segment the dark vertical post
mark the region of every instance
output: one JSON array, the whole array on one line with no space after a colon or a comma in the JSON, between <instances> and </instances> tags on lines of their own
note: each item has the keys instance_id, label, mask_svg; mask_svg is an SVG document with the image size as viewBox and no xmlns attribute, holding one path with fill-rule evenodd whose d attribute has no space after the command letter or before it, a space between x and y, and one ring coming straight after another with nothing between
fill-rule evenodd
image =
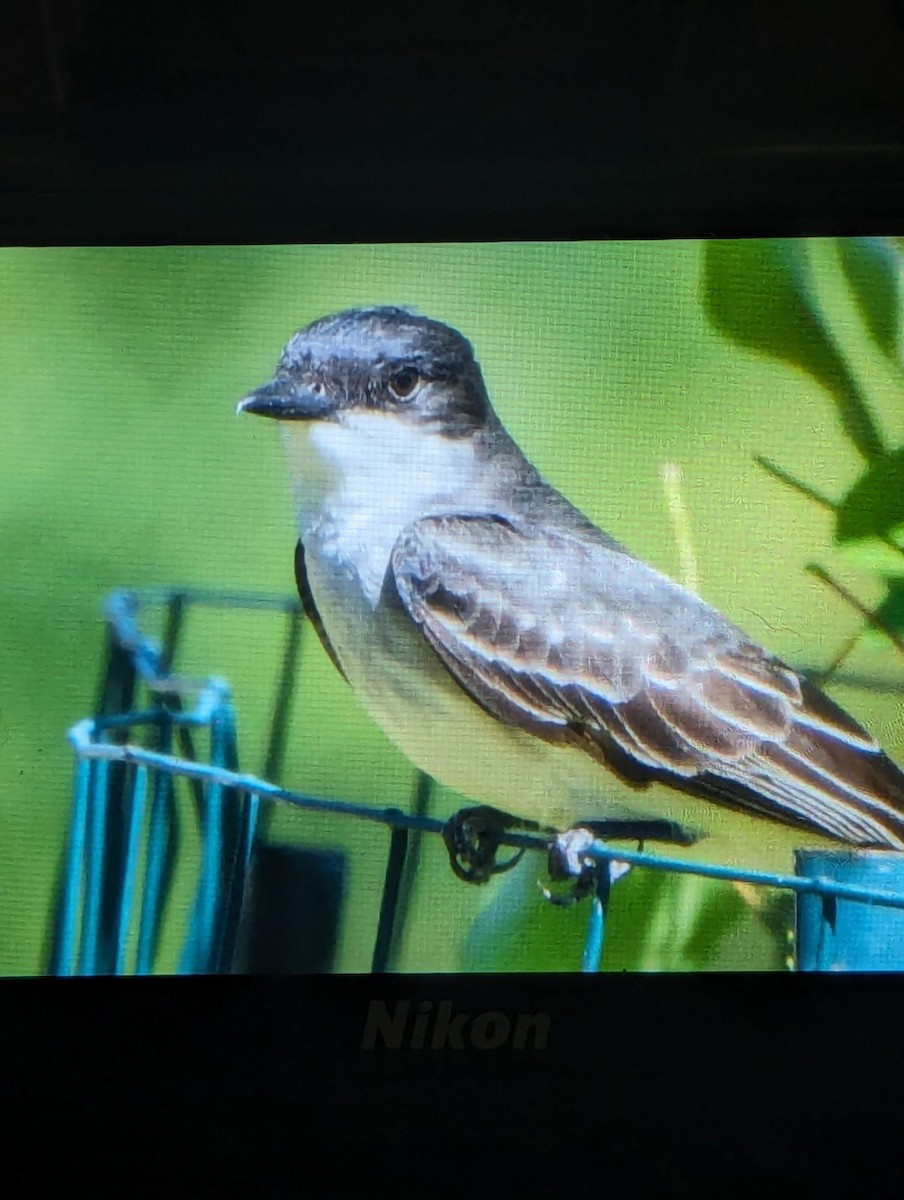
<instances>
[{"instance_id":1,"label":"dark vertical post","mask_svg":"<svg viewBox=\"0 0 904 1200\"><path fill-rule=\"evenodd\" d=\"M815 893L802 893L797 895L796 918L796 969L803 971L904 971L904 910L881 905ZM839 850L835 851L798 851L795 855L796 875L904 896L904 854L895 852Z\"/></svg>"},{"instance_id":2,"label":"dark vertical post","mask_svg":"<svg viewBox=\"0 0 904 1200\"><path fill-rule=\"evenodd\" d=\"M250 866L250 876L234 959L227 964L236 974L292 974L327 973L333 971L340 932L347 872L346 855L342 851L260 842Z\"/></svg>"},{"instance_id":3,"label":"dark vertical post","mask_svg":"<svg viewBox=\"0 0 904 1200\"><path fill-rule=\"evenodd\" d=\"M403 877L409 841L408 830L399 825L392 829L388 856L371 968L372 973L384 973L388 970L395 936L401 885ZM401 817L401 811L393 810Z\"/></svg>"}]
</instances>

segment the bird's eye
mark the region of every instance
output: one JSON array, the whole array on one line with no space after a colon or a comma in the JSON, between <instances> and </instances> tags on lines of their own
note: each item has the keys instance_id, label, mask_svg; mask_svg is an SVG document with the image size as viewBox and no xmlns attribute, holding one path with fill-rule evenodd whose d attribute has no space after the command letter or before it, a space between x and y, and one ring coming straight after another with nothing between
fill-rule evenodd
<instances>
[{"instance_id":1,"label":"bird's eye","mask_svg":"<svg viewBox=\"0 0 904 1200\"><path fill-rule=\"evenodd\" d=\"M419 373L414 368L404 367L397 371L390 377L389 384L392 391L397 398L404 399L410 397L420 381Z\"/></svg>"}]
</instances>

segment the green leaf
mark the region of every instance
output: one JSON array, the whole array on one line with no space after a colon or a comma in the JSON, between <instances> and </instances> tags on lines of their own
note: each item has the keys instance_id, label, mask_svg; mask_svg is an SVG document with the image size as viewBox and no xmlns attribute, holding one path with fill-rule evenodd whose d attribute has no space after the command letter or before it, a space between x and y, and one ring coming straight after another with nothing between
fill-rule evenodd
<instances>
[{"instance_id":1,"label":"green leaf","mask_svg":"<svg viewBox=\"0 0 904 1200\"><path fill-rule=\"evenodd\" d=\"M891 244L883 238L841 238L837 241L841 265L871 337L886 356L895 362L898 357L898 337L901 315L899 268L896 254Z\"/></svg>"},{"instance_id":2,"label":"green leaf","mask_svg":"<svg viewBox=\"0 0 904 1200\"><path fill-rule=\"evenodd\" d=\"M884 627L895 633L904 634L904 576L886 577L886 595L875 611L876 618Z\"/></svg>"},{"instance_id":3,"label":"green leaf","mask_svg":"<svg viewBox=\"0 0 904 1200\"><path fill-rule=\"evenodd\" d=\"M904 562L904 546L899 547L893 542L886 541L873 537L847 542L839 546L839 557L857 571L872 573L878 576L892 576L899 573Z\"/></svg>"},{"instance_id":4,"label":"green leaf","mask_svg":"<svg viewBox=\"0 0 904 1200\"><path fill-rule=\"evenodd\" d=\"M888 537L897 526L904 524L904 447L900 447L872 464L860 477L838 506L835 535L837 541L842 542L874 536Z\"/></svg>"},{"instance_id":5,"label":"green leaf","mask_svg":"<svg viewBox=\"0 0 904 1200\"><path fill-rule=\"evenodd\" d=\"M708 317L717 330L741 345L778 358L806 371L834 396L844 432L865 459L880 458L884 452L882 440L870 410L832 336L824 326L808 287L805 242L793 239L709 240L704 250L703 305Z\"/></svg>"}]
</instances>

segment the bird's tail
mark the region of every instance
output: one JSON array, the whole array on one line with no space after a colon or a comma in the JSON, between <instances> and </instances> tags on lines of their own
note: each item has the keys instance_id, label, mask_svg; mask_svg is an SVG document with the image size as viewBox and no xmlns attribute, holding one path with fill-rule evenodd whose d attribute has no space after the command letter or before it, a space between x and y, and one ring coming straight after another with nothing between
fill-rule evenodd
<instances>
[{"instance_id":1,"label":"bird's tail","mask_svg":"<svg viewBox=\"0 0 904 1200\"><path fill-rule=\"evenodd\" d=\"M835 703L809 683L801 681L803 703L783 741L765 741L732 782L751 789L774 809L768 815L818 832L841 842L864 847L904 849L904 773L879 747L872 737Z\"/></svg>"}]
</instances>

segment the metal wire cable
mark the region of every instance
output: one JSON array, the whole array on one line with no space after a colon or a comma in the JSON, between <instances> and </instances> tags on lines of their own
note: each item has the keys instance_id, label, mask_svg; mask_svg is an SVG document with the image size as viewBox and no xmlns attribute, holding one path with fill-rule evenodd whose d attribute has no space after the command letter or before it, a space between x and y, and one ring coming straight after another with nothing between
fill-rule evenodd
<instances>
[{"instance_id":1,"label":"metal wire cable","mask_svg":"<svg viewBox=\"0 0 904 1200\"><path fill-rule=\"evenodd\" d=\"M381 825L391 831L372 965L374 971L388 970L410 890L410 836L442 835L447 823L426 813L426 791L414 811L309 795L282 786L275 778L281 764L300 642L300 605L284 597L178 588L112 592L105 604L110 649L101 707L131 706L138 682L145 687L151 703L133 711L101 711L74 724L67 734L78 760L69 845L60 887L53 960L56 973L126 972L129 933L139 902L136 882L143 829L145 833L144 892L140 902L135 969L141 974L153 969L160 940L161 912L172 873L177 832L173 781L184 778L192 789L201 837L200 878L179 969L188 972L230 970L248 870L260 827L263 800ZM235 718L229 684L218 676L190 680L172 672L172 664L188 611L195 606L284 612L290 620L263 766L266 778L238 769ZM795 894L904 910L904 895L883 888L848 884L830 878L752 871L615 846L590 840L581 855L600 864L590 904L582 970L598 970L605 935L608 894L615 864L789 891ZM508 829L499 836L501 846L548 856L553 840L549 834ZM167 617L162 645L141 628L140 614L148 606L166 606ZM196 761L193 730L210 733L209 761ZM153 747L134 743L133 730L149 726ZM116 854L110 851L111 809L120 825Z\"/></svg>"}]
</instances>

